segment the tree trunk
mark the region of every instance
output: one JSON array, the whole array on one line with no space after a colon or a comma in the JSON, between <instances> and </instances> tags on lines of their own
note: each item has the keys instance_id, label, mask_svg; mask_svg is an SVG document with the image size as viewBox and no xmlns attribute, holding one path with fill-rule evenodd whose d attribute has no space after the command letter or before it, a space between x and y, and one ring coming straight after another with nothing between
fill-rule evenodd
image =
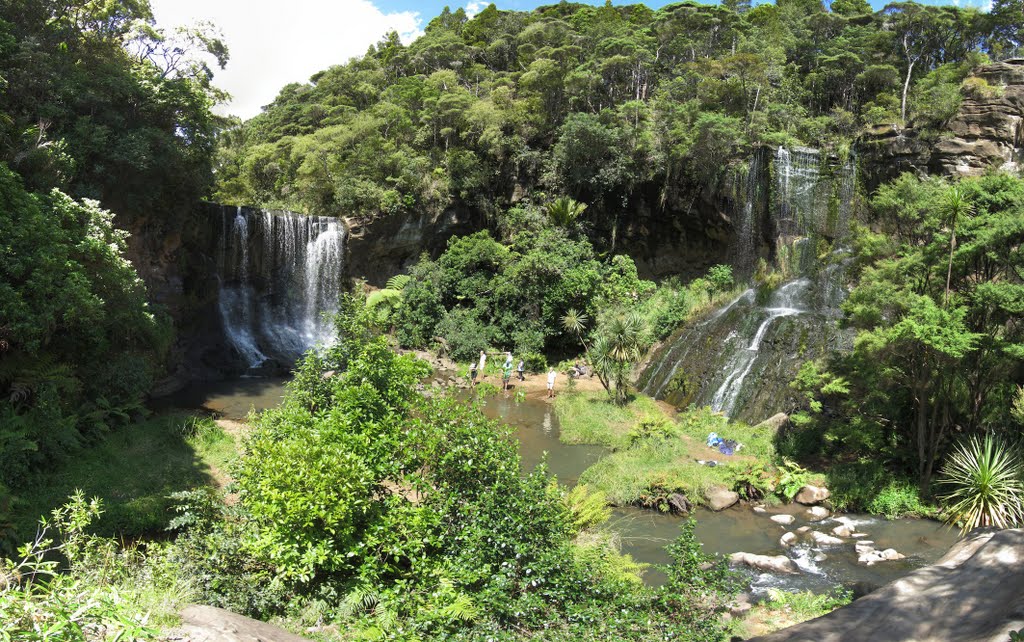
<instances>
[{"instance_id":1,"label":"tree trunk","mask_svg":"<svg viewBox=\"0 0 1024 642\"><path fill-rule=\"evenodd\" d=\"M926 464L928 448L928 386L926 368L922 366L915 381L916 411L916 428L918 447L918 462L919 484L922 495L926 494L927 489L926 470Z\"/></svg>"}]
</instances>

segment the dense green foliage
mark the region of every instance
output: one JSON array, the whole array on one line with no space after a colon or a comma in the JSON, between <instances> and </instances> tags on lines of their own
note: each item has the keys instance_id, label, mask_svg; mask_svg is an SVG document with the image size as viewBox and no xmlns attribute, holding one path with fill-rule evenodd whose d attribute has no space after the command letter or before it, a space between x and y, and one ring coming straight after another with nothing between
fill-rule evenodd
<instances>
[{"instance_id":1,"label":"dense green foliage","mask_svg":"<svg viewBox=\"0 0 1024 642\"><path fill-rule=\"evenodd\" d=\"M576 335L564 331L560 319L572 308L594 316L598 310L624 306L645 298L654 290L654 284L638 278L636 267L629 257L618 255L605 263L597 258L590 242L561 227L550 226L537 210L522 211L522 225L502 244L485 231L451 240L447 250L436 260L423 259L412 269L410 282L402 289L402 299L395 316L398 341L407 347L424 347L440 336L454 359L468 360L493 346L514 350L517 354L542 353L575 353L581 346Z\"/></svg>"},{"instance_id":2,"label":"dense green foliage","mask_svg":"<svg viewBox=\"0 0 1024 642\"><path fill-rule=\"evenodd\" d=\"M515 636L543 630L560 631L559 640L597 634L622 639L714 639L723 632L717 618L731 587L722 563L709 565L690 533L675 544L672 591L652 591L639 584L634 563L619 554L597 527L608 513L582 490L566 495L541 468L524 474L508 429L486 419L477 409L445 397L425 398L415 391L426 365L409 356L398 356L371 330L373 313L353 297L346 297L339 318L339 342L320 355L311 355L301 364L284 404L259 416L237 472L241 518L221 520L203 509L188 508L191 517L178 521L193 528L182 544L195 552L210 599L250 612L282 609L290 601L292 610L352 624L369 635L404 638L459 634L474 639L502 632ZM229 555L239 561L229 569L217 569L215 561ZM261 597L252 593L256 581L267 587L267 574L275 579Z\"/></svg>"},{"instance_id":3,"label":"dense green foliage","mask_svg":"<svg viewBox=\"0 0 1024 642\"><path fill-rule=\"evenodd\" d=\"M94 499L88 503L79 491L41 522L37 537L20 549L17 560L0 558L0 568L4 581L0 588L0 632L6 640L25 642L86 642L90 640L130 640L157 639L161 627L175 621L177 613L194 595L191 586L179 572L173 549L153 543L144 551L134 546L123 548L113 539L88 535L87 530L101 513L101 503Z\"/></svg>"},{"instance_id":4,"label":"dense green foliage","mask_svg":"<svg viewBox=\"0 0 1024 642\"><path fill-rule=\"evenodd\" d=\"M425 256L406 274L391 280L385 289L372 293L368 300L378 322L393 330L398 342L406 348L435 348L462 362L474 360L480 351L511 351L525 359L531 372L543 367L545 356L563 359L585 351L612 395L624 400L630 370L653 340L663 338L692 315L718 302L734 285L730 266L713 266L707 278L696 278L686 285L674 278L657 285L639 278L636 265L628 255L600 256L573 217L559 223L550 213L551 208L521 207L511 210L503 222L499 239L487 231L451 239L445 252L434 261ZM549 205L554 208L577 207L560 198Z\"/></svg>"},{"instance_id":5,"label":"dense green foliage","mask_svg":"<svg viewBox=\"0 0 1024 642\"><path fill-rule=\"evenodd\" d=\"M171 212L176 204L188 204L203 195L209 183L216 125L209 108L222 96L212 85L210 70L197 53L211 53L222 66L228 54L209 28L170 33L155 26L147 0L81 1L60 3L43 0L10 0L0 5L0 160L22 175L30 192L57 187L74 196L98 199L120 215L131 217Z\"/></svg>"},{"instance_id":6,"label":"dense green foliage","mask_svg":"<svg viewBox=\"0 0 1024 642\"><path fill-rule=\"evenodd\" d=\"M127 235L114 225L115 214L123 227L144 217L154 234L173 225L175 215L188 210L209 187L216 123L209 109L221 95L210 83L212 74L199 55L204 52L223 65L228 53L208 28L166 32L156 27L146 0L56 3L45 0L14 0L0 4L0 356L0 522L10 503L2 485L25 484L27 473L57 463L84 442L92 441L136 414L172 340L168 320L147 306L145 288L125 256Z\"/></svg>"},{"instance_id":7,"label":"dense green foliage","mask_svg":"<svg viewBox=\"0 0 1024 642\"><path fill-rule=\"evenodd\" d=\"M1024 357L1024 337L1020 323L1024 298L1024 257L1020 250L1024 235L1024 180L1004 173L991 173L952 184L937 178L920 179L908 174L880 188L872 201L877 231L860 230L857 237L858 282L844 305L846 325L857 331L852 353L836 356L828 369L807 363L795 385L808 392L809 414L796 417L803 426L787 437L785 450L795 455L824 454L839 463L830 473L841 487L844 479L864 489L880 490L891 481L885 467L915 480L926 495L934 472L957 433L976 434L988 431L1003 432L1013 440L1019 439L1019 424L1011 411ZM852 503L864 505L871 497L860 497Z\"/></svg>"},{"instance_id":8,"label":"dense green foliage","mask_svg":"<svg viewBox=\"0 0 1024 642\"><path fill-rule=\"evenodd\" d=\"M140 410L139 398L148 391L154 359L166 345L166 324L158 321L147 307L144 288L131 265L123 256L125 234L112 226L111 215L92 201L77 202L56 190L45 196L28 195L15 175L0 164L0 242L4 250L0 256L0 309L5 310L0 327L0 483L24 482L25 474L65 456L83 441L94 439Z\"/></svg>"},{"instance_id":9,"label":"dense green foliage","mask_svg":"<svg viewBox=\"0 0 1024 642\"><path fill-rule=\"evenodd\" d=\"M960 85L973 63L1010 52L1020 41L1020 2L997 2L992 12L897 2L874 14L866 1L823 3L813 0L784 0L775 4L727 3L718 6L676 2L655 11L642 5L594 6L563 2L525 13L488 7L469 19L463 10L445 11L430 22L423 36L405 46L393 32L361 57L316 73L308 83L287 85L263 113L224 135L218 170L218 199L226 203L272 205L318 214L368 215L469 209L494 220L524 197L541 203L547 194L564 194L591 205L578 219L590 222L612 248L626 213L649 207L684 216L699 191L717 188L732 159L744 158L752 145L804 144L845 149L863 124L910 122L935 132L960 104Z\"/></svg>"}]
</instances>

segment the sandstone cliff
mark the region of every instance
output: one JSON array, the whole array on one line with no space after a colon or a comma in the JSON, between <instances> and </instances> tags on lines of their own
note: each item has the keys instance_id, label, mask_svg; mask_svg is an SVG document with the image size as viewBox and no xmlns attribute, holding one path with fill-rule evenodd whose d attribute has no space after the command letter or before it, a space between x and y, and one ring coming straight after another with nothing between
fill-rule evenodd
<instances>
[{"instance_id":1,"label":"sandstone cliff","mask_svg":"<svg viewBox=\"0 0 1024 642\"><path fill-rule=\"evenodd\" d=\"M922 140L920 132L912 128L901 128L891 125L879 125L868 129L859 142L858 147L867 184L870 189L907 171L948 176L976 176L991 168L1016 171L1024 166L1024 59L1012 59L1006 61L984 65L976 69L962 91L964 95L958 113L946 126L946 130L936 143Z\"/></svg>"}]
</instances>

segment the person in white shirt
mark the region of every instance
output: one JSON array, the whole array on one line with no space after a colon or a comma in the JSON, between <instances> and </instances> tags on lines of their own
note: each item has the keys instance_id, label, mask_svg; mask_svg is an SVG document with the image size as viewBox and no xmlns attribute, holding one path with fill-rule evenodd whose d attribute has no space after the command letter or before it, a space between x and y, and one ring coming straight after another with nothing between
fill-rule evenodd
<instances>
[{"instance_id":1,"label":"person in white shirt","mask_svg":"<svg viewBox=\"0 0 1024 642\"><path fill-rule=\"evenodd\" d=\"M548 398L553 398L554 394L553 390L556 376L556 372L554 368L555 367L551 367L547 376L547 380Z\"/></svg>"}]
</instances>

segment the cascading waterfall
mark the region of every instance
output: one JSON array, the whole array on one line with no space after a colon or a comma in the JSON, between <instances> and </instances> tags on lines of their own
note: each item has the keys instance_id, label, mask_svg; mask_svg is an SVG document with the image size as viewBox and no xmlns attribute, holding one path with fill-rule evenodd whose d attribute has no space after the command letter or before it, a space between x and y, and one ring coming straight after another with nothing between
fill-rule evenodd
<instances>
[{"instance_id":1,"label":"cascading waterfall","mask_svg":"<svg viewBox=\"0 0 1024 642\"><path fill-rule=\"evenodd\" d=\"M289 212L223 208L219 245L218 270L220 281L219 309L226 337L247 367L287 366L313 346L330 344L334 335L329 316L336 311L341 292L346 230L339 220L327 217L309 217Z\"/></svg>"},{"instance_id":2,"label":"cascading waterfall","mask_svg":"<svg viewBox=\"0 0 1024 642\"><path fill-rule=\"evenodd\" d=\"M736 403L745 381L757 359L763 339L772 323L779 318L800 314L806 310L800 308L800 296L806 293L811 284L810 279L798 279L782 286L773 294L769 306L763 309L768 315L759 325L752 340L745 350L735 351L735 362L725 380L713 395L710 404L713 410L720 411L729 416L734 412Z\"/></svg>"},{"instance_id":3,"label":"cascading waterfall","mask_svg":"<svg viewBox=\"0 0 1024 642\"><path fill-rule=\"evenodd\" d=\"M740 179L736 184L735 200L739 205L736 213L735 238L731 250L737 273L744 278L752 275L763 239L760 222L763 218L764 203L765 163L765 154L758 152L751 156Z\"/></svg>"},{"instance_id":4,"label":"cascading waterfall","mask_svg":"<svg viewBox=\"0 0 1024 642\"><path fill-rule=\"evenodd\" d=\"M845 240L855 194L855 171L852 162L823 158L815 149L779 149L773 156L762 151L751 158L741 192L746 198L737 202L734 265L741 276L749 275L761 247L771 245L771 257L778 272L790 277L773 291L748 290L704 320L682 328L656 352L638 382L646 393L680 406L704 404L733 418L760 420L764 415L785 408L785 399L793 394L787 386L801 362L836 346L844 340L834 325L844 296ZM773 240L762 244L762 234Z\"/></svg>"}]
</instances>

